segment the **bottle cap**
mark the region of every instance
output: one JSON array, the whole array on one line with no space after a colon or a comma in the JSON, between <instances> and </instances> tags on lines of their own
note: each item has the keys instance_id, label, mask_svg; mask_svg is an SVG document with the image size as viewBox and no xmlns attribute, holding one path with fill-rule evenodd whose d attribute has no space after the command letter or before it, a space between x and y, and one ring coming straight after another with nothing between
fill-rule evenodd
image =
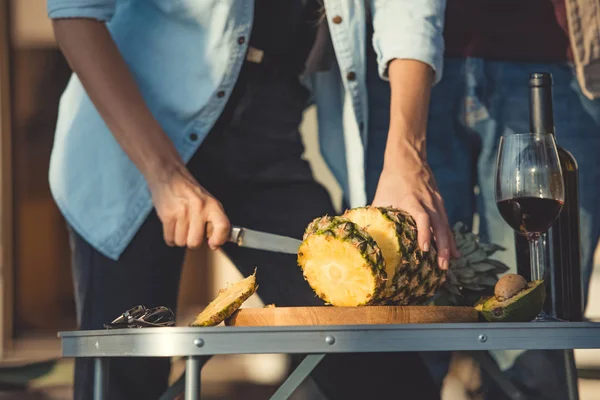
<instances>
[{"instance_id":1,"label":"bottle cap","mask_svg":"<svg viewBox=\"0 0 600 400\"><path fill-rule=\"evenodd\" d=\"M552 76L550 73L544 72L534 72L529 75L529 87L552 86L553 84Z\"/></svg>"}]
</instances>

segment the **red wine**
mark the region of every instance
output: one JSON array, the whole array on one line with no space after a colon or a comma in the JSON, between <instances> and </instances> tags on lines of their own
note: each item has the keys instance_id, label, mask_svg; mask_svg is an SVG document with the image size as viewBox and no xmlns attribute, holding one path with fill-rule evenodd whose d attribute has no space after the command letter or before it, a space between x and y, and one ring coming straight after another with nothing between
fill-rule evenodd
<instances>
[{"instance_id":1,"label":"red wine","mask_svg":"<svg viewBox=\"0 0 600 400\"><path fill-rule=\"evenodd\" d=\"M548 245L545 258L549 259L548 267L544 274L547 295L544 308L547 313L561 319L571 321L582 321L584 313L583 304L583 292L581 266L579 202L578 193L579 188L577 163L573 155L563 148L557 142L557 149L563 176L565 195L564 203L559 215L549 230L547 239ZM552 85L552 76L548 73L534 73L529 76L530 99L530 129L532 133L555 134L553 110ZM518 273L530 280L530 266L529 247L526 239L521 235L515 234Z\"/></svg>"},{"instance_id":2,"label":"red wine","mask_svg":"<svg viewBox=\"0 0 600 400\"><path fill-rule=\"evenodd\" d=\"M524 235L531 234L538 234L547 231L560 213L563 203L557 200L545 198L531 197L519 197L500 201L497 204L499 211L505 221L516 231Z\"/></svg>"}]
</instances>

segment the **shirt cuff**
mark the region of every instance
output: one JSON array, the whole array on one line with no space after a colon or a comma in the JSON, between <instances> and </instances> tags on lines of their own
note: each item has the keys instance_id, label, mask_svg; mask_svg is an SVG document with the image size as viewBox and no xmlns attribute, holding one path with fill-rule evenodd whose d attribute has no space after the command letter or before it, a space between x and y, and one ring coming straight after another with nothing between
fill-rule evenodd
<instances>
[{"instance_id":1,"label":"shirt cuff","mask_svg":"<svg viewBox=\"0 0 600 400\"><path fill-rule=\"evenodd\" d=\"M49 18L53 19L66 18L90 18L105 22L110 20L114 14L115 8L115 1L113 0L56 0L48 0L47 5L47 11Z\"/></svg>"},{"instance_id":2,"label":"shirt cuff","mask_svg":"<svg viewBox=\"0 0 600 400\"><path fill-rule=\"evenodd\" d=\"M435 32L424 32L420 33L415 33L398 35L379 35L375 33L373 39L373 45L377 55L378 71L381 78L387 81L389 80L388 69L390 62L395 59L408 59L417 60L429 65L434 70L434 84L436 84L441 80L443 73L443 65L444 43L443 36ZM411 32L411 28L406 28L406 32Z\"/></svg>"}]
</instances>

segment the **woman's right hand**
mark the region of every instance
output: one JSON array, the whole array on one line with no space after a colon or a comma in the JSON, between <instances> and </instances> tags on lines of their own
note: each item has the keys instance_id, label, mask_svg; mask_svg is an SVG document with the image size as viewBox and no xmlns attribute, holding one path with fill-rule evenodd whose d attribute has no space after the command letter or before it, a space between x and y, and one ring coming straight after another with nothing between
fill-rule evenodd
<instances>
[{"instance_id":1,"label":"woman's right hand","mask_svg":"<svg viewBox=\"0 0 600 400\"><path fill-rule=\"evenodd\" d=\"M230 223L220 202L198 183L185 167L181 165L168 172L164 171L160 176L148 180L153 202L163 226L164 241L170 246L176 246L192 248L198 248L206 238L211 249L215 250L229 239L230 231Z\"/></svg>"},{"instance_id":2,"label":"woman's right hand","mask_svg":"<svg viewBox=\"0 0 600 400\"><path fill-rule=\"evenodd\" d=\"M173 143L149 110L126 63L103 22L82 18L53 19L55 35L62 51L73 70L78 76L95 106L117 141L148 182L155 208L163 225L164 239L168 245L195 248L200 246L208 235L209 247L216 249L228 239L230 223L220 203L194 179L185 166ZM212 233L207 233L207 227L212 228Z\"/></svg>"}]
</instances>

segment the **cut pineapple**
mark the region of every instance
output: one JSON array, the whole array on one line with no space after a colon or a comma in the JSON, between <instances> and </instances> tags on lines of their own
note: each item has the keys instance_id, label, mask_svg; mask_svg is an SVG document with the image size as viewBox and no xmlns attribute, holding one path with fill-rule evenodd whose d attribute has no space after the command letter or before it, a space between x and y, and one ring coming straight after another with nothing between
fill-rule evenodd
<instances>
[{"instance_id":1,"label":"cut pineapple","mask_svg":"<svg viewBox=\"0 0 600 400\"><path fill-rule=\"evenodd\" d=\"M386 267L387 276L392 278L387 282L383 298L385 302L398 305L419 304L433 296L444 282L446 273L437 267L437 258L435 248L432 244L430 251L425 253L421 251L418 245L416 224L413 218L406 212L390 208L374 207L370 206L349 210L342 216L352 221L364 229L374 238L377 245L381 248Z\"/></svg>"},{"instance_id":2,"label":"cut pineapple","mask_svg":"<svg viewBox=\"0 0 600 400\"><path fill-rule=\"evenodd\" d=\"M212 301L208 305L204 310L197 315L195 319L189 326L202 327L214 326L218 325L223 321L231 316L249 297L255 293L258 287L256 280L256 268L254 273L248 277L231 285L226 288L220 290L218 296Z\"/></svg>"},{"instance_id":3,"label":"cut pineapple","mask_svg":"<svg viewBox=\"0 0 600 400\"><path fill-rule=\"evenodd\" d=\"M488 257L501 248L495 245L479 244L475 235L466 231L463 224L457 224L454 228L454 234L458 248L462 255L460 259L451 261L448 271L438 268L435 242L431 240L430 251L422 252L418 244L416 223L410 215L402 210L369 206L348 210L342 217L324 217L315 219L306 229L298 256L298 262L309 284L320 298L335 306L384 305L422 305L439 292L443 304L458 304L463 288L476 291L494 286L499 274L509 270L507 266Z\"/></svg>"},{"instance_id":4,"label":"cut pineapple","mask_svg":"<svg viewBox=\"0 0 600 400\"><path fill-rule=\"evenodd\" d=\"M379 209L372 207L348 210L343 216L366 230L373 238L381 250L385 263L387 276L393 278L386 281L386 289L389 289L393 284L396 271L399 266L403 261L401 244L395 233L396 229L395 222Z\"/></svg>"},{"instance_id":5,"label":"cut pineapple","mask_svg":"<svg viewBox=\"0 0 600 400\"><path fill-rule=\"evenodd\" d=\"M373 240L356 225L349 221L336 217L330 217L326 216L315 220L310 224L305 233L303 242L299 249L298 262L303 271L304 277L321 299L332 305L341 306L354 306L371 304L376 301L384 288L386 276L381 252Z\"/></svg>"}]
</instances>

